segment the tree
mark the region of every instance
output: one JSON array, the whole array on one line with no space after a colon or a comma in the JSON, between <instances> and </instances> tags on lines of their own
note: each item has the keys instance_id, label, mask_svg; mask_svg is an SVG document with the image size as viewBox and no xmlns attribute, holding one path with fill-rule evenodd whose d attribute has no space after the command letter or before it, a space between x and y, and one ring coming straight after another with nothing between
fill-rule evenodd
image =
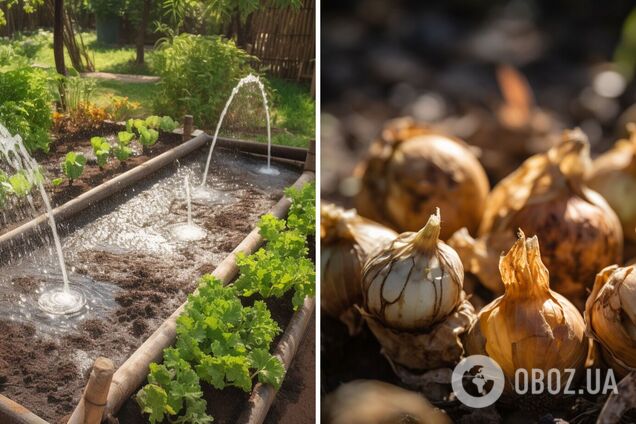
<instances>
[{"instance_id":1,"label":"tree","mask_svg":"<svg viewBox=\"0 0 636 424\"><path fill-rule=\"evenodd\" d=\"M67 72L65 64L64 51L64 0L54 0L54 40L53 44L55 64L57 72L62 75L66 76Z\"/></svg>"},{"instance_id":2,"label":"tree","mask_svg":"<svg viewBox=\"0 0 636 424\"><path fill-rule=\"evenodd\" d=\"M151 2L150 0L143 0L143 8L141 16L141 20L138 31L136 42L136 64L143 65L144 61L145 51L145 37L147 29L150 12Z\"/></svg>"}]
</instances>

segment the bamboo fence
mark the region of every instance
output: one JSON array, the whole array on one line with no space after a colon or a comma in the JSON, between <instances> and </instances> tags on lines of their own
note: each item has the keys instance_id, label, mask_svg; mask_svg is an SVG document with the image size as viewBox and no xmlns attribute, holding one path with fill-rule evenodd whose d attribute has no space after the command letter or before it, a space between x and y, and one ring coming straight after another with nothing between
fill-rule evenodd
<instances>
[{"instance_id":1,"label":"bamboo fence","mask_svg":"<svg viewBox=\"0 0 636 424\"><path fill-rule=\"evenodd\" d=\"M263 8L252 16L251 24L249 52L261 60L261 69L273 75L287 79L302 80L309 80L313 78L315 62L315 0L304 0L301 8L276 8L270 5Z\"/></svg>"}]
</instances>

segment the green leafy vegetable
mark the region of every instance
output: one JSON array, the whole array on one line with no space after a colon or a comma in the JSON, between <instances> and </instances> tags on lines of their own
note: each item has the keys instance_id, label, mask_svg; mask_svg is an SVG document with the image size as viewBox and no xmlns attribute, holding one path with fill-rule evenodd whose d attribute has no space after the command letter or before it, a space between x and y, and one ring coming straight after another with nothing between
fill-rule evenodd
<instances>
[{"instance_id":1,"label":"green leafy vegetable","mask_svg":"<svg viewBox=\"0 0 636 424\"><path fill-rule=\"evenodd\" d=\"M264 302L256 300L252 306L243 306L236 288L232 286L224 287L221 281L211 276L203 276L198 293L190 296L184 312L177 320L177 336L176 347L164 350L164 364L151 364L148 384L136 396L143 411L148 414L151 423L157 423L169 416L179 416L171 422L204 423L211 422L212 418L206 414L206 405L201 393L200 382L203 381L219 389L229 386L235 386L247 392L251 390L254 378L279 388L285 372L280 360L268 353L273 340L281 331Z\"/></svg>"},{"instance_id":2,"label":"green leafy vegetable","mask_svg":"<svg viewBox=\"0 0 636 424\"><path fill-rule=\"evenodd\" d=\"M140 144L142 145L144 149L153 146L157 142L159 135L158 131L152 129L148 129L144 127L140 127L139 130L140 137L139 140Z\"/></svg>"},{"instance_id":3,"label":"green leafy vegetable","mask_svg":"<svg viewBox=\"0 0 636 424\"><path fill-rule=\"evenodd\" d=\"M101 137L91 137L91 144L95 155L97 159L97 163L100 168L103 168L107 163L111 153L111 146L105 138Z\"/></svg>"},{"instance_id":4,"label":"green leafy vegetable","mask_svg":"<svg viewBox=\"0 0 636 424\"><path fill-rule=\"evenodd\" d=\"M172 132L180 125L169 116L163 116L161 119L159 126L159 130L166 132Z\"/></svg>"},{"instance_id":5,"label":"green leafy vegetable","mask_svg":"<svg viewBox=\"0 0 636 424\"><path fill-rule=\"evenodd\" d=\"M146 118L145 123L148 128L157 129L158 129L161 123L161 117L154 115L153 115Z\"/></svg>"},{"instance_id":6,"label":"green leafy vegetable","mask_svg":"<svg viewBox=\"0 0 636 424\"><path fill-rule=\"evenodd\" d=\"M68 152L61 164L61 169L64 174L67 178L69 182L69 185L72 185L73 181L80 177L83 173L86 162L86 158L83 154L75 152Z\"/></svg>"}]
</instances>

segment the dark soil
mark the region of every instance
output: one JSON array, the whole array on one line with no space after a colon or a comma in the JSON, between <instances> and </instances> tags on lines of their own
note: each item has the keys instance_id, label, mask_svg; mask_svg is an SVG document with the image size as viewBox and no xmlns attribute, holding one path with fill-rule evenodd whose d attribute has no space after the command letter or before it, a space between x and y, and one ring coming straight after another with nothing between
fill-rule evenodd
<instances>
[{"instance_id":1,"label":"dark soil","mask_svg":"<svg viewBox=\"0 0 636 424\"><path fill-rule=\"evenodd\" d=\"M214 240L194 243L172 255L160 256L138 252L123 254L94 250L80 251L76 266L76 273L85 274L94 280L113 284L120 289L115 298L117 307L103 316L83 321L76 330L53 337L39 334L33 325L1 320L0 333L4 335L0 342L0 393L21 404L48 421L55 422L72 411L78 401L94 359L101 355L112 359L117 367L121 365L142 343L186 298L194 289L201 274L213 271L217 264L251 231L259 216L270 208L282 194L282 189L267 193L249 188L233 191L238 202L215 208L196 216L198 222L214 235ZM32 290L38 284L26 277L13 280L16 294ZM289 299L273 306L280 322L286 323L290 316ZM89 215L90 211L77 221L77 226ZM214 401L210 404L224 405L226 401Z\"/></svg>"},{"instance_id":2,"label":"dark soil","mask_svg":"<svg viewBox=\"0 0 636 424\"><path fill-rule=\"evenodd\" d=\"M97 166L90 139L95 136L102 136L107 138L111 144L115 144L117 132L123 130L118 125L111 123L104 123L101 127L90 131L84 131L59 137L53 141L50 152L46 154L39 152L34 157L44 169L48 181L58 178L63 178L65 183L56 187L50 185L47 189L53 208L71 200L101 184L159 155L181 143L181 136L176 134L161 132L158 142L144 153L136 143L131 143L134 153L127 161L122 164L114 158L110 158L105 167L101 169ZM60 168L60 164L67 153L72 151L81 152L87 159L87 164L81 177L69 185ZM0 235L20 225L34 217L29 212L0 218ZM40 196L35 196L36 206L43 212Z\"/></svg>"}]
</instances>

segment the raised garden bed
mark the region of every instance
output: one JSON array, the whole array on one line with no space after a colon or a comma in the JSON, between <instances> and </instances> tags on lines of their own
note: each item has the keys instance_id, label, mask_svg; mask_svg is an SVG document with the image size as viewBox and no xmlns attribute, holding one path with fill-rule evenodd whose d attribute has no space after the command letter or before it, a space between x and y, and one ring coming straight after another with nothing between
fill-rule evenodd
<instances>
[{"instance_id":1,"label":"raised garden bed","mask_svg":"<svg viewBox=\"0 0 636 424\"><path fill-rule=\"evenodd\" d=\"M248 156L219 150L215 155L211 185L226 192L232 201L223 205L194 205L194 221L208 232L207 239L187 245L171 242L166 232L170 225L185 221L185 206L179 185L185 173L200 172L205 154L197 151L155 172L148 178L91 206L80 216L61 225L68 261L78 282L90 280L95 302L81 317L53 323L35 313L29 315L37 301L37 290L55 280L54 261L46 248L22 251L31 253L15 259L3 271L0 283L8 288L0 303L14 306L10 311L10 320L0 321L0 328L6 336L0 346L0 393L26 407L50 422L55 422L71 412L79 400L90 368L97 356L107 356L119 366L157 329L195 287L198 276L215 270L219 264L233 262L232 256L221 262L250 232L257 218L268 210L282 195L282 188L291 185L298 175L299 168L278 164L281 175L274 178L264 178L252 171L262 162ZM284 300L272 304L278 322L284 327L290 318L290 310L283 307ZM120 172L115 168L110 175L90 175L76 190L88 190L95 184ZM60 192L58 199L68 199L78 194ZM165 148L179 141L168 134ZM60 217L67 218L83 208L76 208ZM151 154L163 152L162 141ZM47 167L56 165L53 157ZM209 140L206 135L201 144Z\"/></svg>"}]
</instances>

